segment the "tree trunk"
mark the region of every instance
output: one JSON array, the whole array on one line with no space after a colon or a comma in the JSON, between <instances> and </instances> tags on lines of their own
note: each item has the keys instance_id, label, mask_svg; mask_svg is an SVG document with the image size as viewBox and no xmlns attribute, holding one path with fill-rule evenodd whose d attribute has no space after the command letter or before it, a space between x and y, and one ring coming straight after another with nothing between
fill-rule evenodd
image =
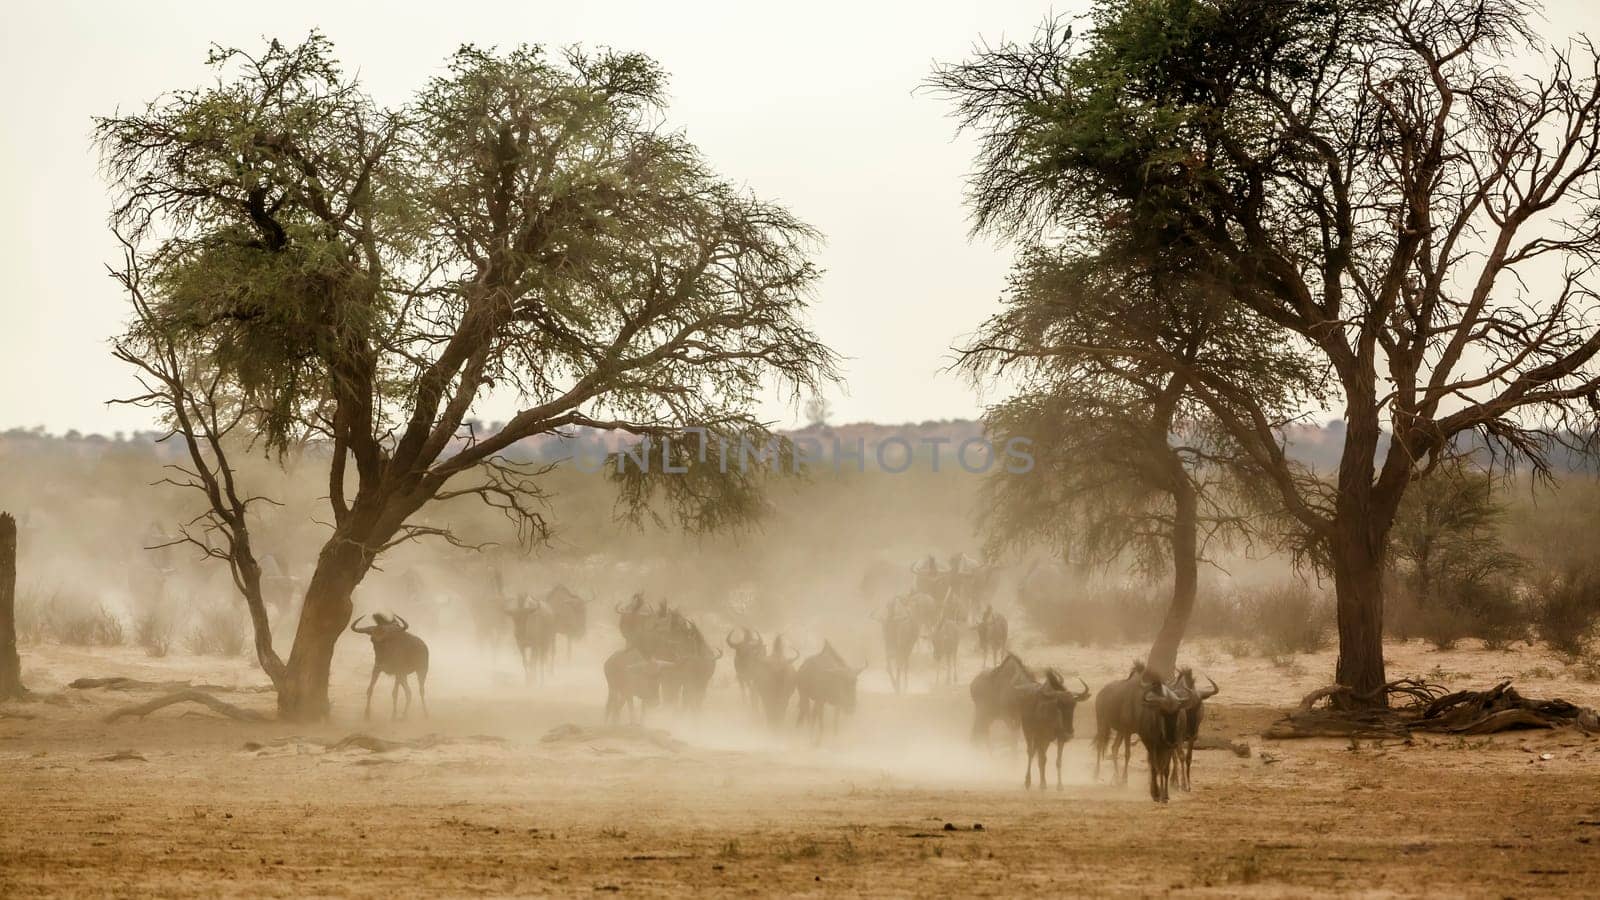
<instances>
[{"instance_id":1,"label":"tree trunk","mask_svg":"<svg viewBox=\"0 0 1600 900\"><path fill-rule=\"evenodd\" d=\"M1163 623L1149 652L1147 669L1165 681L1175 673L1178 650L1190 622L1197 594L1198 572L1198 522L1197 497L1192 485L1185 475L1174 492L1175 507L1172 532L1170 538L1174 574L1172 599Z\"/></svg>"},{"instance_id":2,"label":"tree trunk","mask_svg":"<svg viewBox=\"0 0 1600 900\"><path fill-rule=\"evenodd\" d=\"M292 649L278 693L279 719L302 722L327 720L331 709L328 692L332 657L336 643L351 620L353 592L371 563L371 556L356 542L337 537L324 547L306 593Z\"/></svg>"},{"instance_id":3,"label":"tree trunk","mask_svg":"<svg viewBox=\"0 0 1600 900\"><path fill-rule=\"evenodd\" d=\"M24 697L28 693L20 681L20 658L16 647L15 608L17 529L15 518L8 513L0 513L0 700Z\"/></svg>"},{"instance_id":4,"label":"tree trunk","mask_svg":"<svg viewBox=\"0 0 1600 900\"><path fill-rule=\"evenodd\" d=\"M1374 693L1386 682L1382 640L1384 605L1382 582L1384 555L1381 537L1375 544L1371 530L1361 522L1343 520L1336 522L1337 532L1330 546L1336 595L1339 648L1335 682L1353 689L1356 694ZM1379 691L1373 702L1381 704L1387 701Z\"/></svg>"}]
</instances>

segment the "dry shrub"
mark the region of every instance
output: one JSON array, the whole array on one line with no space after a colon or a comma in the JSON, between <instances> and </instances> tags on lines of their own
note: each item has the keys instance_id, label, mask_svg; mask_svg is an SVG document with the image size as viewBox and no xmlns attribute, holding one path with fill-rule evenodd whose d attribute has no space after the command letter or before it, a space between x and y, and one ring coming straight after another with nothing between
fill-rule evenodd
<instances>
[{"instance_id":1,"label":"dry shrub","mask_svg":"<svg viewBox=\"0 0 1600 900\"><path fill-rule=\"evenodd\" d=\"M1569 659L1580 659L1587 653L1597 623L1600 619L1600 568L1591 562L1569 564L1561 573L1543 575L1530 585L1528 595L1530 609L1537 633L1551 648Z\"/></svg>"},{"instance_id":2,"label":"dry shrub","mask_svg":"<svg viewBox=\"0 0 1600 900\"><path fill-rule=\"evenodd\" d=\"M18 642L26 644L39 644L47 637L49 623L48 611L53 602L53 597L47 597L36 590L31 589L23 590L18 589L14 603L14 621Z\"/></svg>"},{"instance_id":3,"label":"dry shrub","mask_svg":"<svg viewBox=\"0 0 1600 900\"><path fill-rule=\"evenodd\" d=\"M1059 593L1042 591L1018 593L1018 600L1028 624L1052 643L1104 646L1130 642L1147 642L1154 637L1166 613L1171 598L1160 585L1136 586L1087 585Z\"/></svg>"},{"instance_id":4,"label":"dry shrub","mask_svg":"<svg viewBox=\"0 0 1600 900\"><path fill-rule=\"evenodd\" d=\"M1277 657L1322 650L1327 646L1333 622L1333 605L1330 598L1301 581L1291 579L1253 591L1242 592L1235 597L1236 621L1245 632L1240 636L1249 638L1262 656Z\"/></svg>"},{"instance_id":5,"label":"dry shrub","mask_svg":"<svg viewBox=\"0 0 1600 900\"><path fill-rule=\"evenodd\" d=\"M79 595L54 592L44 612L43 632L63 645L89 647L122 646L126 641L126 633L120 618L102 604Z\"/></svg>"},{"instance_id":6,"label":"dry shrub","mask_svg":"<svg viewBox=\"0 0 1600 900\"><path fill-rule=\"evenodd\" d=\"M136 616L134 622L135 640L151 658L162 658L167 656L174 642L176 627L173 615L164 604L156 603L149 606Z\"/></svg>"},{"instance_id":7,"label":"dry shrub","mask_svg":"<svg viewBox=\"0 0 1600 900\"><path fill-rule=\"evenodd\" d=\"M1510 579L1504 576L1481 580L1462 579L1449 581L1437 587L1431 600L1424 602L1397 579L1386 583L1386 631L1404 640L1419 636L1438 650L1451 650L1464 639L1479 638L1487 650L1502 650L1527 637L1528 610L1518 599Z\"/></svg>"},{"instance_id":8,"label":"dry shrub","mask_svg":"<svg viewBox=\"0 0 1600 900\"><path fill-rule=\"evenodd\" d=\"M248 635L249 625L248 618L237 604L214 603L199 608L196 617L196 625L190 633L187 643L189 652L196 655L209 655L233 657L242 655L249 643Z\"/></svg>"}]
</instances>

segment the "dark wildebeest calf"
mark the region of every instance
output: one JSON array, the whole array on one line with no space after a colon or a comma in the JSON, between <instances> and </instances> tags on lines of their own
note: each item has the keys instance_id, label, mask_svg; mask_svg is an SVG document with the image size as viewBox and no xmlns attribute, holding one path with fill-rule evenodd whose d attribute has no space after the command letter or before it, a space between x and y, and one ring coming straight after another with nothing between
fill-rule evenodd
<instances>
[{"instance_id":1,"label":"dark wildebeest calf","mask_svg":"<svg viewBox=\"0 0 1600 900\"><path fill-rule=\"evenodd\" d=\"M906 598L898 598L890 604L882 621L882 628L885 651L885 664L894 689L898 694L908 687L909 662L922 630Z\"/></svg>"},{"instance_id":2,"label":"dark wildebeest calf","mask_svg":"<svg viewBox=\"0 0 1600 900\"><path fill-rule=\"evenodd\" d=\"M1001 661L1007 651L1008 639L1008 622L1004 616L996 612L991 607L987 607L976 625L977 641L984 665L989 665L991 658L997 663Z\"/></svg>"},{"instance_id":3,"label":"dark wildebeest calf","mask_svg":"<svg viewBox=\"0 0 1600 900\"><path fill-rule=\"evenodd\" d=\"M361 616L351 624L351 631L370 636L374 652L374 662L366 698L365 718L370 718L371 699L375 685L381 674L390 674L395 681L392 696L392 718L401 718L408 715L412 697L406 676L415 674L424 717L428 715L425 692L425 684L429 663L428 647L422 639L410 633L408 623L398 615L390 617L377 612L371 615L374 625L360 627ZM398 695L403 688L408 702L402 715L398 708Z\"/></svg>"},{"instance_id":4,"label":"dark wildebeest calf","mask_svg":"<svg viewBox=\"0 0 1600 900\"><path fill-rule=\"evenodd\" d=\"M954 617L944 616L937 622L929 636L937 680L953 685L957 682L958 657L961 627Z\"/></svg>"},{"instance_id":5,"label":"dark wildebeest calf","mask_svg":"<svg viewBox=\"0 0 1600 900\"><path fill-rule=\"evenodd\" d=\"M553 670L556 630L555 613L550 604L542 599L534 599L524 596L519 605L506 611L513 621L513 633L524 668L526 683L532 683L537 675L540 680Z\"/></svg>"},{"instance_id":6,"label":"dark wildebeest calf","mask_svg":"<svg viewBox=\"0 0 1600 900\"><path fill-rule=\"evenodd\" d=\"M1179 715L1179 728L1178 741L1172 757L1172 774L1182 791L1191 790L1191 775L1192 759L1200 728L1204 718L1204 701L1217 694L1219 690L1214 680L1207 676L1211 690L1203 692L1197 689L1195 675L1190 667L1182 667L1175 677L1175 686L1186 696L1186 703Z\"/></svg>"},{"instance_id":7,"label":"dark wildebeest calf","mask_svg":"<svg viewBox=\"0 0 1600 900\"><path fill-rule=\"evenodd\" d=\"M1052 668L1045 671L1044 682L1027 688L1021 706L1021 726L1026 741L1025 788L1030 787L1033 763L1037 761L1042 790L1046 788L1046 764L1051 744L1056 746L1056 766L1058 790L1062 789L1061 774L1063 745L1073 737L1076 705L1091 695L1085 682L1081 693L1074 693L1067 689L1059 672Z\"/></svg>"},{"instance_id":8,"label":"dark wildebeest calf","mask_svg":"<svg viewBox=\"0 0 1600 900\"><path fill-rule=\"evenodd\" d=\"M857 678L868 666L851 667L826 640L823 649L802 663L796 675L796 689L798 697L798 726L812 725L817 742L822 738L825 706L835 707L835 732L837 733L842 715L855 711Z\"/></svg>"},{"instance_id":9,"label":"dark wildebeest calf","mask_svg":"<svg viewBox=\"0 0 1600 900\"><path fill-rule=\"evenodd\" d=\"M1128 676L1124 679L1112 682L1102 687L1095 699L1096 735L1094 743L1096 756L1095 777L1098 781L1102 758L1109 753L1113 767L1113 780L1123 784L1127 782L1128 764L1131 757L1131 738L1136 732L1136 705L1142 693L1145 665L1141 662L1135 662ZM1123 758L1120 776L1117 767L1117 756L1120 748Z\"/></svg>"},{"instance_id":10,"label":"dark wildebeest calf","mask_svg":"<svg viewBox=\"0 0 1600 900\"><path fill-rule=\"evenodd\" d=\"M571 662L573 643L586 635L587 629L588 604L592 598L583 598L564 586L558 584L547 593L544 599L551 611L551 641L557 635L564 635L566 639L566 660Z\"/></svg>"}]
</instances>

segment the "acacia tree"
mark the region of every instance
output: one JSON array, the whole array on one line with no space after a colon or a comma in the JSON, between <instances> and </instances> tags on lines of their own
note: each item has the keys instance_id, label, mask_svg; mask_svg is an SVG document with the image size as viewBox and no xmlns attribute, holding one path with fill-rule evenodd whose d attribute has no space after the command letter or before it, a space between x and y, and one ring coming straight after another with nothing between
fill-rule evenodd
<instances>
[{"instance_id":1,"label":"acacia tree","mask_svg":"<svg viewBox=\"0 0 1600 900\"><path fill-rule=\"evenodd\" d=\"M1012 277L1004 311L991 318L963 352L962 365L978 381L1015 380L1015 393L986 412L986 426L1001 436L1029 438L1037 465L1025 476L1000 474L989 481L984 518L993 543L1002 546L1047 541L1086 562L1101 564L1128 557L1147 575L1170 569L1173 578L1171 603L1150 651L1148 665L1153 672L1170 675L1193 612L1203 551L1211 539L1246 533L1253 493L1228 478L1238 466L1237 452L1190 389L1195 373L1258 384L1263 402L1289 412L1307 397L1313 381L1298 357L1272 345L1271 336L1227 303L1197 303L1178 286L1112 251L1035 247L1025 251Z\"/></svg>"},{"instance_id":2,"label":"acacia tree","mask_svg":"<svg viewBox=\"0 0 1600 900\"><path fill-rule=\"evenodd\" d=\"M1522 560L1505 548L1498 534L1506 514L1504 503L1495 495L1496 480L1488 474L1475 472L1459 462L1441 467L1420 480L1409 490L1397 511L1391 539L1391 554L1395 562L1407 566L1414 600L1421 606L1437 602L1441 591L1465 585L1478 585L1519 569Z\"/></svg>"},{"instance_id":3,"label":"acacia tree","mask_svg":"<svg viewBox=\"0 0 1600 900\"><path fill-rule=\"evenodd\" d=\"M1344 444L1333 481L1304 478L1283 451L1283 439L1249 385L1198 376L1195 390L1327 559L1336 588L1340 649L1336 678L1359 696L1382 697L1382 578L1394 514L1414 478L1452 457L1466 434L1543 470L1552 440L1589 426L1600 403L1594 272L1600 234L1600 55L1585 38L1555 49L1535 46L1529 6L1516 0L1231 0L1161 3L1103 0L1089 18L1087 36L1050 22L1031 43L985 49L969 63L940 70L934 81L958 97L963 124L981 133L981 158L971 189L980 227L1010 234L1049 230L1116 232L1153 255L1178 250L1186 276L1216 287L1326 371L1344 409ZM1527 74L1517 52L1538 56L1541 70Z\"/></svg>"},{"instance_id":4,"label":"acacia tree","mask_svg":"<svg viewBox=\"0 0 1600 900\"><path fill-rule=\"evenodd\" d=\"M133 400L157 409L189 451L175 482L200 489L208 503L182 538L227 561L253 615L258 657L277 688L280 716L300 719L326 716L330 657L352 613L351 595L380 553L406 539L455 536L411 518L432 501L472 495L505 511L526 540L543 535L538 474L500 455L520 439L587 426L671 440L689 429L766 435L751 411L757 392L774 384L810 391L833 377L833 357L804 323L806 298L817 273L806 256L814 234L786 212L720 181L683 137L660 127L664 75L643 55L522 48L501 54L467 46L407 106L382 109L340 71L327 40L316 34L294 48L274 42L258 57L230 49L211 54L220 78L211 88L167 94L138 114L98 120L98 140L118 197L111 220L129 248L118 272L136 311L116 353L139 369L148 391ZM317 558L288 659L280 662L272 647L248 523L258 499L239 484L229 456L246 440L278 457L312 440L328 446L329 536ZM666 499L691 527L718 527L759 512L759 473L679 451L680 478L630 478L624 497L637 507ZM473 432L468 415L490 392L520 400L520 410L492 436Z\"/></svg>"}]
</instances>

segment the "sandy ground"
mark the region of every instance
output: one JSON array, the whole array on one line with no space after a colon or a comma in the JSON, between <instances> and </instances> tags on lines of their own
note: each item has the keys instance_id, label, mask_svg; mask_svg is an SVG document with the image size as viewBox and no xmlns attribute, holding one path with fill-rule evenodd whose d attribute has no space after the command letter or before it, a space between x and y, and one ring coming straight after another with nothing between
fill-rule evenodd
<instances>
[{"instance_id":1,"label":"sandy ground","mask_svg":"<svg viewBox=\"0 0 1600 900\"><path fill-rule=\"evenodd\" d=\"M770 734L749 721L724 660L709 708L696 720L655 717L672 741L606 736L543 740L558 725L598 726L603 692L596 675L607 636L598 635L545 686L525 687L509 653L464 648L436 656L430 718L390 723L386 701L369 724L359 718L367 648L345 640L337 665L335 721L319 727L237 723L187 705L107 725L104 713L152 694L62 689L74 677L112 674L254 686L262 680L245 661L50 647L24 648L26 676L35 690L60 692L46 701L0 706L0 895L559 895L579 893L956 895L1083 894L1552 896L1600 893L1600 742L1575 733L1520 732L1487 739L1431 739L1354 748L1341 741L1264 742L1257 735L1280 711L1332 672L1327 653L1287 663L1234 658L1207 644L1189 648L1193 662L1223 685L1208 714L1208 733L1249 743L1248 759L1221 750L1197 753L1194 790L1161 807L1146 799L1140 753L1127 788L1093 780L1092 709L1080 709L1064 790L1023 791L1021 750L971 748L966 688L929 686L925 653L913 663L923 681L896 697L877 667L863 677L861 710L818 747L794 733ZM1424 674L1458 687L1484 687L1512 675L1526 693L1600 705L1600 685L1562 678L1563 666L1536 650L1432 652L1416 644L1390 647L1391 675ZM1024 657L1082 675L1094 689L1124 671L1135 648L1028 647ZM436 734L451 739L425 750L329 750L320 743L360 732L396 739ZM244 691L218 696L266 711L271 695ZM100 761L127 749L143 758Z\"/></svg>"}]
</instances>

